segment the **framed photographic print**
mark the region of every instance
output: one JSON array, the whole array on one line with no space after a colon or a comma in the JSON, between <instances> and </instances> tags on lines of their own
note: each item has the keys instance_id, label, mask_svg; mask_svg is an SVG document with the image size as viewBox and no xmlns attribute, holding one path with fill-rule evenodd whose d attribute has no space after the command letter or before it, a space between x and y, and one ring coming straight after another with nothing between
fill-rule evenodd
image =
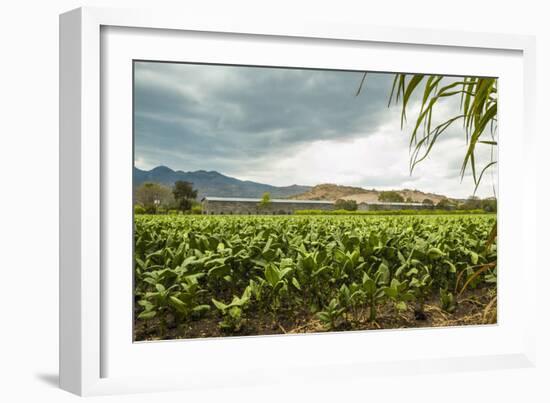
<instances>
[{"instance_id":1,"label":"framed photographic print","mask_svg":"<svg viewBox=\"0 0 550 403\"><path fill-rule=\"evenodd\" d=\"M134 175L134 341L357 330L497 324L496 211L498 181L496 172L498 78L407 74L298 68L187 63L135 60L133 64ZM415 114L411 125L405 125L405 115ZM392 108L392 97L402 106Z\"/></svg>"},{"instance_id":2,"label":"framed photographic print","mask_svg":"<svg viewBox=\"0 0 550 403\"><path fill-rule=\"evenodd\" d=\"M536 223L525 192L533 173L530 96L533 92L533 41L530 37L348 26L315 23L217 22L147 12L80 9L61 15L61 154L60 377L62 387L77 394L100 394L294 381L296 374L311 380L386 372L390 374L531 366L534 358L533 330L529 315L535 295L518 295L519 286L536 270L523 240Z\"/></svg>"}]
</instances>

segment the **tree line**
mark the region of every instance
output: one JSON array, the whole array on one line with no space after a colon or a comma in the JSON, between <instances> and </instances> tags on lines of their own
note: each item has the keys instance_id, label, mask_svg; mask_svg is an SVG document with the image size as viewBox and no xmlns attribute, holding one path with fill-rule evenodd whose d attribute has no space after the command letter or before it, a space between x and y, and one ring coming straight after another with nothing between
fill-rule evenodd
<instances>
[{"instance_id":1,"label":"tree line","mask_svg":"<svg viewBox=\"0 0 550 403\"><path fill-rule=\"evenodd\" d=\"M442 210L466 210L470 211L475 210L483 210L487 212L497 212L497 202L495 198L490 198L482 199L476 196L471 196L464 201L454 200L445 198L436 203L432 200L426 197L421 203L425 205L429 205ZM378 197L378 202L391 203L416 203L411 197L404 198L398 191L381 191ZM353 200L338 199L335 203L336 210L356 211L358 208L357 202Z\"/></svg>"},{"instance_id":2,"label":"tree line","mask_svg":"<svg viewBox=\"0 0 550 403\"><path fill-rule=\"evenodd\" d=\"M153 182L144 182L134 190L134 212L138 214L160 214L170 212L180 212L201 214L201 208L200 203L196 200L198 192L193 187L192 183L184 181L176 181L172 187Z\"/></svg>"}]
</instances>

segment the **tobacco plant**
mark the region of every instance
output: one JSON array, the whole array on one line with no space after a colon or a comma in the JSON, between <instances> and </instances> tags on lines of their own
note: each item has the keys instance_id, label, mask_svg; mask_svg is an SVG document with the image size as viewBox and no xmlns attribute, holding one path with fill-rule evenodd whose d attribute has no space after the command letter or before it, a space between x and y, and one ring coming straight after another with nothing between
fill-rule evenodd
<instances>
[{"instance_id":1,"label":"tobacco plant","mask_svg":"<svg viewBox=\"0 0 550 403\"><path fill-rule=\"evenodd\" d=\"M251 291L248 286L240 297L234 296L230 304L226 304L213 298L212 301L215 306L220 312L223 318L219 325L223 331L234 332L241 330L244 320L243 313L250 300L251 295Z\"/></svg>"},{"instance_id":2,"label":"tobacco plant","mask_svg":"<svg viewBox=\"0 0 550 403\"><path fill-rule=\"evenodd\" d=\"M164 337L169 324L203 320L219 320L221 330L235 334L245 331L245 317L268 319L276 326L281 317L287 320L303 316L317 317L326 329L339 328L342 324L353 326L365 320L375 321L382 305L389 301L399 314L415 303L417 311L423 313L426 302L438 301L443 310L452 311L456 305L456 300L463 292L481 287L495 289L497 280L497 244L486 244L496 219L494 215L458 216L277 216L156 216L140 215L135 217L135 276L136 324L146 322L154 337Z\"/></svg>"}]
</instances>

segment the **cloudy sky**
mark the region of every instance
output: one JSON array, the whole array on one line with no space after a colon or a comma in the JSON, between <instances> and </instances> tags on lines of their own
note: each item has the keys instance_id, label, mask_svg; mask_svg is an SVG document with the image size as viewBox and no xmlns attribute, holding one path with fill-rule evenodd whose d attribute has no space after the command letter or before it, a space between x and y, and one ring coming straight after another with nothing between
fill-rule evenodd
<instances>
[{"instance_id":1,"label":"cloudy sky","mask_svg":"<svg viewBox=\"0 0 550 403\"><path fill-rule=\"evenodd\" d=\"M182 171L215 170L229 176L280 186L296 184L309 185L328 183L382 189L416 189L444 194L451 197L466 197L473 193L473 181L469 175L461 182L459 173L466 146L464 134L460 124L450 128L438 141L430 156L409 174L409 130L400 128L400 106L387 106L393 74L369 73L360 96L355 95L364 73L356 72L143 62L135 62L135 167L148 170L161 164ZM488 173L476 194L483 197L492 195L497 176L495 171L492 178ZM437 119L454 116L458 104L452 100L439 106ZM490 146L484 146L476 156L480 168L490 159ZM420 103L414 99L408 116L413 116Z\"/></svg>"}]
</instances>

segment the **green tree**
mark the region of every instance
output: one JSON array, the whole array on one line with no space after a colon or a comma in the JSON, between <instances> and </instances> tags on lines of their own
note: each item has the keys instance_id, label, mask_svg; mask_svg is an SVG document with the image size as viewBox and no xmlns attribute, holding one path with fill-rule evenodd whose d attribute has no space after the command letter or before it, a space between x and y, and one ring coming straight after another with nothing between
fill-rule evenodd
<instances>
[{"instance_id":1,"label":"green tree","mask_svg":"<svg viewBox=\"0 0 550 403\"><path fill-rule=\"evenodd\" d=\"M184 211L188 211L192 208L193 202L197 196L197 190L193 189L192 183L184 181L176 181L173 188L173 194L178 206L180 210Z\"/></svg>"},{"instance_id":2,"label":"green tree","mask_svg":"<svg viewBox=\"0 0 550 403\"><path fill-rule=\"evenodd\" d=\"M497 212L497 202L496 198L487 198L482 200L482 206L481 208L487 212Z\"/></svg>"},{"instance_id":3,"label":"green tree","mask_svg":"<svg viewBox=\"0 0 550 403\"><path fill-rule=\"evenodd\" d=\"M407 197L405 202L408 203L414 203L414 199L413 201L412 197L408 196L410 197Z\"/></svg>"},{"instance_id":4,"label":"green tree","mask_svg":"<svg viewBox=\"0 0 550 403\"><path fill-rule=\"evenodd\" d=\"M425 198L422 202L422 204L427 205L432 205L433 207L434 203L431 199Z\"/></svg>"},{"instance_id":5,"label":"green tree","mask_svg":"<svg viewBox=\"0 0 550 403\"><path fill-rule=\"evenodd\" d=\"M159 208L168 208L174 204L174 198L169 188L161 184L150 182L144 182L135 190L134 197L134 201L139 205L143 206L143 207L147 213L156 213Z\"/></svg>"},{"instance_id":6,"label":"green tree","mask_svg":"<svg viewBox=\"0 0 550 403\"><path fill-rule=\"evenodd\" d=\"M404 199L402 195L395 191L381 191L377 199L381 202L404 202Z\"/></svg>"},{"instance_id":7,"label":"green tree","mask_svg":"<svg viewBox=\"0 0 550 403\"><path fill-rule=\"evenodd\" d=\"M261 210L267 210L271 204L271 195L268 193L270 192L265 192L262 196L259 203L258 204L258 208Z\"/></svg>"},{"instance_id":8,"label":"green tree","mask_svg":"<svg viewBox=\"0 0 550 403\"><path fill-rule=\"evenodd\" d=\"M468 197L468 198L464 203L460 204L459 209L464 210L470 210L481 209L482 207L482 202L480 198L472 195Z\"/></svg>"},{"instance_id":9,"label":"green tree","mask_svg":"<svg viewBox=\"0 0 550 403\"><path fill-rule=\"evenodd\" d=\"M266 210L270 207L271 203L271 197L269 192L265 192L262 196L262 197L259 203L258 202L258 207L261 211L265 211Z\"/></svg>"},{"instance_id":10,"label":"green tree","mask_svg":"<svg viewBox=\"0 0 550 403\"><path fill-rule=\"evenodd\" d=\"M459 206L459 209L464 210L474 210L481 209L487 212L497 212L497 203L495 198L491 198L481 199L475 196L470 196L466 201Z\"/></svg>"},{"instance_id":11,"label":"green tree","mask_svg":"<svg viewBox=\"0 0 550 403\"><path fill-rule=\"evenodd\" d=\"M357 202L354 200L349 200L339 199L335 201L335 209L338 210L356 211L358 208Z\"/></svg>"},{"instance_id":12,"label":"green tree","mask_svg":"<svg viewBox=\"0 0 550 403\"><path fill-rule=\"evenodd\" d=\"M456 206L454 205L456 204L452 203L449 199L443 198L445 199L441 199L437 204L436 207L440 209L450 209Z\"/></svg>"}]
</instances>

